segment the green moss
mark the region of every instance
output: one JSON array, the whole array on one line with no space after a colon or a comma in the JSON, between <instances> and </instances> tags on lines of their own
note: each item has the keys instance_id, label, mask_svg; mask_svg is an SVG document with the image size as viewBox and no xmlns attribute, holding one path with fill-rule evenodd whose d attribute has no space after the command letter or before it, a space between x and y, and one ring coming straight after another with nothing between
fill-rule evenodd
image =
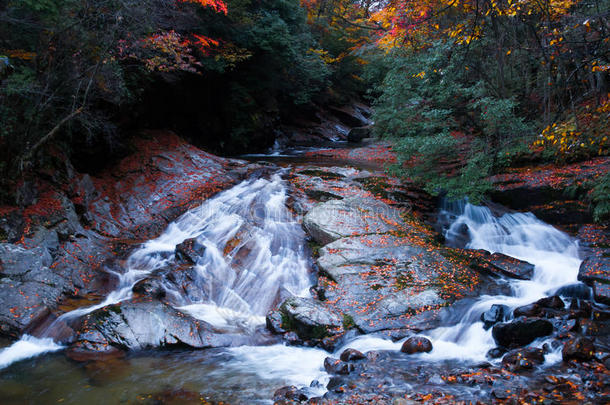
<instances>
[{"instance_id":1,"label":"green moss","mask_svg":"<svg viewBox=\"0 0 610 405\"><path fill-rule=\"evenodd\" d=\"M343 328L346 330L355 328L356 326L355 322L352 316L344 313L343 316L342 325L343 323Z\"/></svg>"}]
</instances>

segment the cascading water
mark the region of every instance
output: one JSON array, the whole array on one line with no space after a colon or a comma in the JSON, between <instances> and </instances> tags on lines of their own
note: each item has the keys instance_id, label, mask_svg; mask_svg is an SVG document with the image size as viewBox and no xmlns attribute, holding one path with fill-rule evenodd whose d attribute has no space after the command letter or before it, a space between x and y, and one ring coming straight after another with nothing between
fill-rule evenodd
<instances>
[{"instance_id":1,"label":"cascading water","mask_svg":"<svg viewBox=\"0 0 610 405\"><path fill-rule=\"evenodd\" d=\"M503 304L511 309L531 303L552 293L562 286L576 282L580 263L578 242L564 233L538 219L532 213L506 213L499 217L494 216L489 208L475 205L465 202L456 202L446 205L440 216L450 217L454 220L444 234L449 242L464 238L466 229L469 241L465 247L471 249L483 249L493 253L498 252L531 263L535 266L532 280L510 280L512 295L481 296L464 314L458 324L435 329L425 333L433 342L433 351L421 356L432 359L457 359L479 361L486 360L486 353L496 345L490 330L485 330L479 316L495 304Z\"/></svg>"},{"instance_id":2,"label":"cascading water","mask_svg":"<svg viewBox=\"0 0 610 405\"><path fill-rule=\"evenodd\" d=\"M245 181L207 201L199 207L189 211L173 222L161 236L144 244L129 256L124 274L118 274L120 285L99 304L62 314L54 323L80 317L102 307L129 299L132 295L132 288L139 281L172 264L175 260L176 246L187 239L194 238L205 249L194 265L195 284L202 289L201 299L194 302L168 283L167 287L181 310L212 324L220 330L250 332L256 326L264 323L264 317L273 304L290 295L306 295L311 283L305 251L303 231L286 207L287 191L279 173L270 178ZM52 324L42 338L26 336L11 346L0 351L0 367L5 367L16 361L63 348L51 339L53 328Z\"/></svg>"},{"instance_id":3,"label":"cascading water","mask_svg":"<svg viewBox=\"0 0 610 405\"><path fill-rule=\"evenodd\" d=\"M245 181L207 201L201 206L189 211L172 223L161 236L144 244L129 256L124 274L117 274L120 285L99 304L64 314L56 322L77 318L104 306L130 299L134 285L144 278L155 275L161 276L178 263L175 254L177 245L188 239L195 239L198 255L192 267L193 283L201 293L195 297L186 293L175 284L166 280L167 296L177 308L228 332L250 333L263 322L267 311L288 295L307 295L310 281L304 242L305 236L299 224L286 208L287 192L279 173L270 178ZM425 333L433 342L433 351L413 356L425 360L466 360L476 362L486 359L486 352L495 345L490 331L485 331L478 317L494 304L503 304L512 308L529 303L551 293L559 287L576 281L580 261L577 241L528 214L516 213L495 217L488 208L462 203L446 207L442 214L451 219L446 235L447 240L468 239L466 247L503 253L535 264L535 272L531 281L510 281L512 295L481 296L463 315L460 323L431 330ZM310 394L321 395L328 377L323 368L323 362L328 353L319 349L295 347L277 344L269 346L244 346L213 351L223 365L210 369L208 374L220 388L231 381L232 376L262 387L290 384L306 387L313 379L322 383ZM49 327L49 336L38 338L25 336L18 342L0 352L0 369L19 360L64 348L51 339L53 327ZM362 351L379 350L398 350L402 343L367 335L351 341L335 352L336 357L348 346ZM167 369L167 380L190 379L189 374L176 371L172 366ZM147 371L140 370L143 379ZM250 391L246 397L256 395Z\"/></svg>"}]
</instances>

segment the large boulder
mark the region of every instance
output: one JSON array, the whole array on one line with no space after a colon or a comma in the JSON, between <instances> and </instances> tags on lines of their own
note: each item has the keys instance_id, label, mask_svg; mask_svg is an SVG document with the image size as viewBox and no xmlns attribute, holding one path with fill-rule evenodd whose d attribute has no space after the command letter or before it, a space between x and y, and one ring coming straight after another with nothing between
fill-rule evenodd
<instances>
[{"instance_id":1,"label":"large boulder","mask_svg":"<svg viewBox=\"0 0 610 405\"><path fill-rule=\"evenodd\" d=\"M550 335L553 331L553 325L550 321L543 319L536 319L520 318L508 323L504 323L496 324L492 330L492 335L497 344L502 347L513 348L527 345L538 338Z\"/></svg>"},{"instance_id":2,"label":"large boulder","mask_svg":"<svg viewBox=\"0 0 610 405\"><path fill-rule=\"evenodd\" d=\"M422 330L433 326L435 310L447 305L457 298L474 294L481 280L479 274L466 266L461 266L443 255L450 253L437 245L433 249L423 241L416 238L394 235L375 234L363 236L342 238L325 246L319 250L318 267L321 273L330 280L320 283L319 289L324 297L336 307L338 311L348 314L359 329L367 333L390 329L403 328Z\"/></svg>"},{"instance_id":3,"label":"large boulder","mask_svg":"<svg viewBox=\"0 0 610 405\"><path fill-rule=\"evenodd\" d=\"M177 346L185 346L196 348L223 347L246 342L246 338L242 336L217 332L210 324L195 318L157 300L132 300L104 307L89 314L84 318L82 327L70 351L76 353L97 352L109 346L125 350L138 350L154 348Z\"/></svg>"},{"instance_id":4,"label":"large boulder","mask_svg":"<svg viewBox=\"0 0 610 405\"><path fill-rule=\"evenodd\" d=\"M327 244L344 237L371 234L379 234L399 231L405 224L399 211L378 200L371 198L352 197L341 200L333 200L318 204L305 215L303 222L304 228L315 241L323 245Z\"/></svg>"},{"instance_id":5,"label":"large boulder","mask_svg":"<svg viewBox=\"0 0 610 405\"><path fill-rule=\"evenodd\" d=\"M302 340L321 339L325 337L335 335L341 332L343 323L341 318L331 309L321 303L311 299L299 297L291 297L283 302L279 310L282 317L282 327L287 330L295 332Z\"/></svg>"}]
</instances>

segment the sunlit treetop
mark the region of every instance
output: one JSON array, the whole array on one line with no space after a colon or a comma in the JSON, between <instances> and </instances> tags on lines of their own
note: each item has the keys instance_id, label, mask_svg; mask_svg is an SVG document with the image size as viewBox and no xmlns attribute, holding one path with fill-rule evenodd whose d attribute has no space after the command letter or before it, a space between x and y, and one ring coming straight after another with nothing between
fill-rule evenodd
<instances>
[{"instance_id":1,"label":"sunlit treetop","mask_svg":"<svg viewBox=\"0 0 610 405\"><path fill-rule=\"evenodd\" d=\"M228 12L227 4L221 0L176 0L180 3L191 3L199 5L203 7L208 7L214 9L216 12L225 14L225 16Z\"/></svg>"},{"instance_id":2,"label":"sunlit treetop","mask_svg":"<svg viewBox=\"0 0 610 405\"><path fill-rule=\"evenodd\" d=\"M553 22L568 14L571 9L581 0L429 0L392 0L379 10L372 14L371 20L383 28L378 38L378 45L385 49L390 49L396 46L413 45L422 45L422 39L432 40L436 38L451 38L457 43L468 43L481 37L482 31L486 23L486 17L496 18L503 17L523 19L528 18L535 18L539 21Z\"/></svg>"}]
</instances>

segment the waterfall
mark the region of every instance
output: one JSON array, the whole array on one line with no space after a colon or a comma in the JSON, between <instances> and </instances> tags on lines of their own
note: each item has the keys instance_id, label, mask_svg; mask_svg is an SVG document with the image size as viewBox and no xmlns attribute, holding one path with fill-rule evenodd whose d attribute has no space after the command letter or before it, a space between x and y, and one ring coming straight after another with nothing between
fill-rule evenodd
<instances>
[{"instance_id":1,"label":"waterfall","mask_svg":"<svg viewBox=\"0 0 610 405\"><path fill-rule=\"evenodd\" d=\"M83 316L97 309L129 299L132 295L132 288L137 282L175 263L175 247L187 239L195 238L197 243L205 248L194 264L194 283L202 289L201 299L195 302L185 297L170 283L166 283L167 291L179 304L179 309L229 332L251 332L255 326L264 324L265 316L274 304L291 295L307 295L311 281L305 246L305 235L299 223L286 207L287 190L279 172L267 179L247 180L206 201L202 205L187 212L170 224L160 236L143 244L128 257L124 273L118 274L119 284L101 303L62 314L39 338L25 335L11 346L0 351L0 369L20 360L64 348L52 340L54 324Z\"/></svg>"},{"instance_id":2,"label":"waterfall","mask_svg":"<svg viewBox=\"0 0 610 405\"><path fill-rule=\"evenodd\" d=\"M576 282L580 263L578 242L573 238L538 219L532 213L506 213L499 217L494 216L489 208L462 202L446 205L441 215L454 216L455 220L444 234L449 243L467 229L469 240L465 248L486 250L492 253L498 252L534 264L534 273L531 280L510 280L512 295L481 296L466 312L458 324L426 332L435 347L428 357L435 359L455 358L476 361L485 360L487 351L496 346L490 330L485 330L479 316L494 304L502 304L508 306L511 310L519 306L526 305L546 296L556 290L560 286Z\"/></svg>"}]
</instances>

